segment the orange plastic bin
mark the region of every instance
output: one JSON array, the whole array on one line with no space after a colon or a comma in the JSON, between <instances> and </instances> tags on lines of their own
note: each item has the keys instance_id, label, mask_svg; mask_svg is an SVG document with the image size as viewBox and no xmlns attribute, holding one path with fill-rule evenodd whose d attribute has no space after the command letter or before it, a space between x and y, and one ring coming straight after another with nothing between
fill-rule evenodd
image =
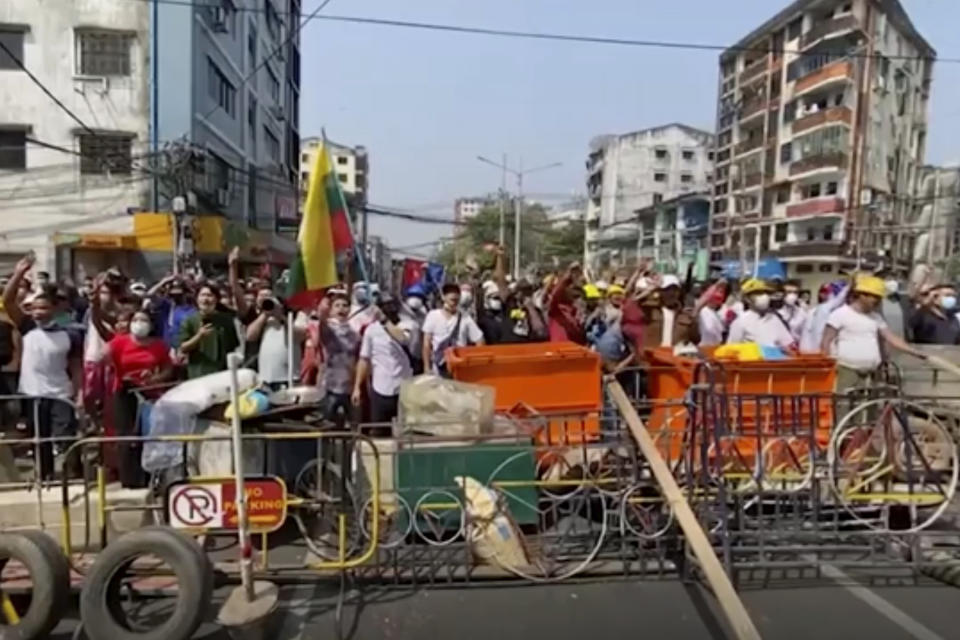
<instances>
[{"instance_id":1,"label":"orange plastic bin","mask_svg":"<svg viewBox=\"0 0 960 640\"><path fill-rule=\"evenodd\" d=\"M509 413L519 406L526 406L542 414L552 414L559 417L550 420L548 442L553 443L577 443L598 438L600 432L599 413L602 408L602 394L601 361L596 353L571 342L537 343L448 348L445 361L454 380L491 386L496 390L495 406L498 412ZM559 415L580 416L576 421Z\"/></svg>"}]
</instances>

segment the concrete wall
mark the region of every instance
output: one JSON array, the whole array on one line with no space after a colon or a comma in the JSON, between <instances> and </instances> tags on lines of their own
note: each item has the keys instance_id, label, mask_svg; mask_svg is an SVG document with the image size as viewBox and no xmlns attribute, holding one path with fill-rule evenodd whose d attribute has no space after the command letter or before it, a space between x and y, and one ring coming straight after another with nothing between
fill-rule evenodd
<instances>
[{"instance_id":1,"label":"concrete wall","mask_svg":"<svg viewBox=\"0 0 960 640\"><path fill-rule=\"evenodd\" d=\"M116 2L112 0L86 0L79 2L24 0L4 0L0 5L0 24L27 25L23 64L83 122L94 129L132 134L134 156L149 152L149 95L147 81L149 66L149 5L141 2ZM80 176L79 156L28 143L26 172L0 171L0 249L0 254L18 254L30 249L37 251L39 268L55 271L54 232L83 233L131 233L133 223L122 213L129 207L146 206L148 181L142 175ZM21 71L0 71L0 125L29 127L28 137L62 148L79 151L76 133L83 129ZM120 78L80 78L77 73L75 28L98 28L128 32L132 36L131 75ZM121 214L114 219L95 221L107 214Z\"/></svg>"}]
</instances>

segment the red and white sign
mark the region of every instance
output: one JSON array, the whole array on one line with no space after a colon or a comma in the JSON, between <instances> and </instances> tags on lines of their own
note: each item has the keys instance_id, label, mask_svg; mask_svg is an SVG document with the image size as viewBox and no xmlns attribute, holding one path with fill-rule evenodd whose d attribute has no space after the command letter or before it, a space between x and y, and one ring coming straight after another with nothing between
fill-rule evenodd
<instances>
[{"instance_id":1,"label":"red and white sign","mask_svg":"<svg viewBox=\"0 0 960 640\"><path fill-rule=\"evenodd\" d=\"M236 530L239 525L236 503L237 494L235 480L226 478L197 478L172 484L167 491L167 515L170 526L177 529L200 530ZM285 520L287 507L286 487L281 479L275 477L245 478L245 490L249 525L251 533L267 533L278 530Z\"/></svg>"}]
</instances>

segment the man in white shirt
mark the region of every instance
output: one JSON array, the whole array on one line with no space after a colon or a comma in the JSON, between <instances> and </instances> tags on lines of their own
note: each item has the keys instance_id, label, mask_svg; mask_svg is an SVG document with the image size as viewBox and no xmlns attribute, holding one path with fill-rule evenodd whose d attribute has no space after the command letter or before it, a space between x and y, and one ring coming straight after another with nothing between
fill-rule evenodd
<instances>
[{"instance_id":1,"label":"man in white shirt","mask_svg":"<svg viewBox=\"0 0 960 640\"><path fill-rule=\"evenodd\" d=\"M788 281L784 286L783 306L777 311L780 316L786 323L795 340L799 342L801 338L807 320L808 314L801 306L799 296L800 288L799 283L792 281Z\"/></svg>"},{"instance_id":2,"label":"man in white shirt","mask_svg":"<svg viewBox=\"0 0 960 640\"><path fill-rule=\"evenodd\" d=\"M834 355L837 360L837 389L842 392L869 382L872 375L884 360L884 344L922 359L927 359L924 354L914 349L891 331L878 310L886 291L883 279L873 276L864 276L857 279L854 286L854 297L851 302L837 309L830 314L821 344L822 353Z\"/></svg>"},{"instance_id":3,"label":"man in white shirt","mask_svg":"<svg viewBox=\"0 0 960 640\"><path fill-rule=\"evenodd\" d=\"M770 294L772 290L764 281L752 277L741 285L741 293L750 308L737 317L732 323L727 340L728 344L751 342L764 346L773 346L785 349L792 348L796 342L782 318L774 311L770 310Z\"/></svg>"},{"instance_id":4,"label":"man in white shirt","mask_svg":"<svg viewBox=\"0 0 960 640\"><path fill-rule=\"evenodd\" d=\"M700 337L699 346L715 346L723 344L727 326L722 310L726 297L726 282L721 280L709 287L704 293L699 303L700 308L697 315Z\"/></svg>"},{"instance_id":5,"label":"man in white shirt","mask_svg":"<svg viewBox=\"0 0 960 640\"><path fill-rule=\"evenodd\" d=\"M369 382L370 412L371 421L375 423L389 423L397 416L400 386L403 380L410 378L413 374L407 349L411 336L400 327L399 304L388 296L384 296L379 306L377 318L365 331L361 343L356 379L352 395L353 404L359 407L363 396L363 387ZM374 435L390 436L389 429L381 428L383 432Z\"/></svg>"},{"instance_id":6,"label":"man in white shirt","mask_svg":"<svg viewBox=\"0 0 960 640\"><path fill-rule=\"evenodd\" d=\"M472 317L460 311L461 291L459 286L453 283L444 285L442 292L443 303L442 308L430 311L426 316L422 329L422 352L425 370L440 375L446 375L446 365L443 353L450 347L484 344L483 334Z\"/></svg>"}]
</instances>

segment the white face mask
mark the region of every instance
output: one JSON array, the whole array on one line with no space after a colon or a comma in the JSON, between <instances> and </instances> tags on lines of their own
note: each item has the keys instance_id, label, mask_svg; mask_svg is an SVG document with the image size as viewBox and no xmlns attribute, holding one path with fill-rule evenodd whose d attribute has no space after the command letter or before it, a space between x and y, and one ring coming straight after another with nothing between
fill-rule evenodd
<instances>
[{"instance_id":1,"label":"white face mask","mask_svg":"<svg viewBox=\"0 0 960 640\"><path fill-rule=\"evenodd\" d=\"M139 338L143 338L149 335L151 327L149 322L140 320L142 321L133 321L130 325L130 331L132 335Z\"/></svg>"},{"instance_id":2,"label":"white face mask","mask_svg":"<svg viewBox=\"0 0 960 640\"><path fill-rule=\"evenodd\" d=\"M784 299L785 304L789 306L796 306L798 299L798 294L793 292L785 294Z\"/></svg>"},{"instance_id":3,"label":"white face mask","mask_svg":"<svg viewBox=\"0 0 960 640\"><path fill-rule=\"evenodd\" d=\"M488 298L486 301L486 308L491 311L496 312L500 311L502 308L502 301L498 298Z\"/></svg>"},{"instance_id":4,"label":"white face mask","mask_svg":"<svg viewBox=\"0 0 960 640\"><path fill-rule=\"evenodd\" d=\"M899 282L895 280L887 280L885 283L885 288L888 295L896 294L899 290Z\"/></svg>"},{"instance_id":5,"label":"white face mask","mask_svg":"<svg viewBox=\"0 0 960 640\"><path fill-rule=\"evenodd\" d=\"M460 305L462 307L469 307L473 302L473 295L471 290L463 289L461 290Z\"/></svg>"},{"instance_id":6,"label":"white face mask","mask_svg":"<svg viewBox=\"0 0 960 640\"><path fill-rule=\"evenodd\" d=\"M763 312L769 309L770 303L770 296L767 294L758 294L752 298L751 305L754 310L759 312Z\"/></svg>"},{"instance_id":7,"label":"white face mask","mask_svg":"<svg viewBox=\"0 0 960 640\"><path fill-rule=\"evenodd\" d=\"M422 310L424 305L423 300L418 297L409 297L406 301L407 306L414 311L418 311Z\"/></svg>"}]
</instances>

